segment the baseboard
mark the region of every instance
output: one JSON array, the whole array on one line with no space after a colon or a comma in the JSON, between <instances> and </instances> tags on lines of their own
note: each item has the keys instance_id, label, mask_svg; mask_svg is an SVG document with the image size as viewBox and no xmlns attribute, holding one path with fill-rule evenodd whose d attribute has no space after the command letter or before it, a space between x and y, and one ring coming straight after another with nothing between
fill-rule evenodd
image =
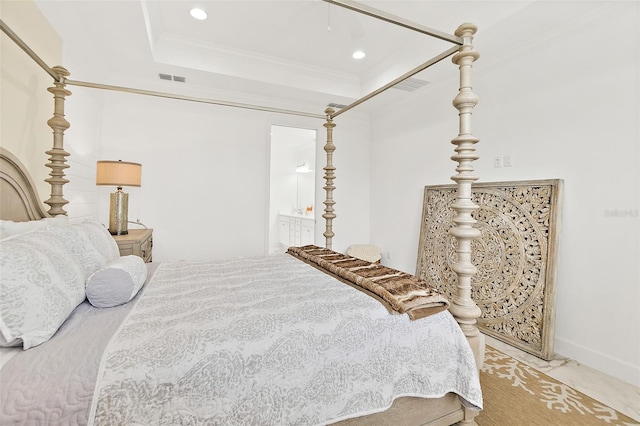
<instances>
[{"instance_id":1,"label":"baseboard","mask_svg":"<svg viewBox=\"0 0 640 426\"><path fill-rule=\"evenodd\" d=\"M593 350L561 338L556 337L554 343L554 349L557 354L574 360L584 365L595 369L601 372L626 382L630 383L636 387L640 387L640 365L636 365L602 353Z\"/></svg>"}]
</instances>

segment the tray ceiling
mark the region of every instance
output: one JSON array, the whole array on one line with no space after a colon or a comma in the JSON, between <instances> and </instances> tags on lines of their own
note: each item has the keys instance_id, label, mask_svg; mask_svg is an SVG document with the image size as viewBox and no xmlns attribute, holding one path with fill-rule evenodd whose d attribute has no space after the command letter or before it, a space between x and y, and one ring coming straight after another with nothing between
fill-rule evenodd
<instances>
[{"instance_id":1,"label":"tray ceiling","mask_svg":"<svg viewBox=\"0 0 640 426\"><path fill-rule=\"evenodd\" d=\"M195 95L227 95L244 93L252 97L276 98L322 106L332 102L346 104L370 92L452 46L448 43L318 0L193 1L189 0L54 1L36 0L38 6L64 40L65 60L73 64L71 78L101 83L125 85ZM362 3L426 26L450 33L462 22L475 22L482 31L532 2L395 0L391 1L366 1ZM420 86L451 70L452 64L447 60L419 74ZM207 11L208 19L198 22L188 12L195 5ZM161 80L159 74L175 75L186 78L184 82ZM366 58L354 60L351 56L356 49L366 52ZM408 91L395 91L386 98L407 96Z\"/></svg>"}]
</instances>

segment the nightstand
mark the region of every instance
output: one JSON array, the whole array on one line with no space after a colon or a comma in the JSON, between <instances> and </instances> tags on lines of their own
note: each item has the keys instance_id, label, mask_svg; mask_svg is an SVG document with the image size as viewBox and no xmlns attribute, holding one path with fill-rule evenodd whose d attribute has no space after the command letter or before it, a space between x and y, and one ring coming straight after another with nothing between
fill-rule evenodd
<instances>
[{"instance_id":1,"label":"nightstand","mask_svg":"<svg viewBox=\"0 0 640 426\"><path fill-rule=\"evenodd\" d=\"M142 258L147 263L152 262L152 252L153 242L152 235L153 229L129 229L128 234L124 235L112 235L118 246L121 256L130 255L136 255Z\"/></svg>"}]
</instances>

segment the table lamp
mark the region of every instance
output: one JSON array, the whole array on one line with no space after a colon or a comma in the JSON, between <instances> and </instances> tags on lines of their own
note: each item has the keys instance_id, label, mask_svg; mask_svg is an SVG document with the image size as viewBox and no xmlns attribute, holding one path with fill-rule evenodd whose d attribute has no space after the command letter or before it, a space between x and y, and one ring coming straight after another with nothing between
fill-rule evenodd
<instances>
[{"instance_id":1,"label":"table lamp","mask_svg":"<svg viewBox=\"0 0 640 426\"><path fill-rule=\"evenodd\" d=\"M113 235L123 235L128 234L128 194L122 191L122 186L141 186L141 164L121 161L98 161L96 172L96 185L109 185L117 187L117 191L110 194L109 232Z\"/></svg>"}]
</instances>

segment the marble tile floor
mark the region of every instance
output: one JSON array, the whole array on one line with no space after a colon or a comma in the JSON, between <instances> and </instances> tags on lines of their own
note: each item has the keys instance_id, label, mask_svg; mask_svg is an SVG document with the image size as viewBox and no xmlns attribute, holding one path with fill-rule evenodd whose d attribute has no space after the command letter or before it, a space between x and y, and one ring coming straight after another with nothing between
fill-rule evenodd
<instances>
[{"instance_id":1,"label":"marble tile floor","mask_svg":"<svg viewBox=\"0 0 640 426\"><path fill-rule=\"evenodd\" d=\"M529 354L489 336L486 336L486 344L547 375L569 386L635 420L640 422L640 388L621 380L612 377L572 360L558 355L551 361L546 361Z\"/></svg>"}]
</instances>

